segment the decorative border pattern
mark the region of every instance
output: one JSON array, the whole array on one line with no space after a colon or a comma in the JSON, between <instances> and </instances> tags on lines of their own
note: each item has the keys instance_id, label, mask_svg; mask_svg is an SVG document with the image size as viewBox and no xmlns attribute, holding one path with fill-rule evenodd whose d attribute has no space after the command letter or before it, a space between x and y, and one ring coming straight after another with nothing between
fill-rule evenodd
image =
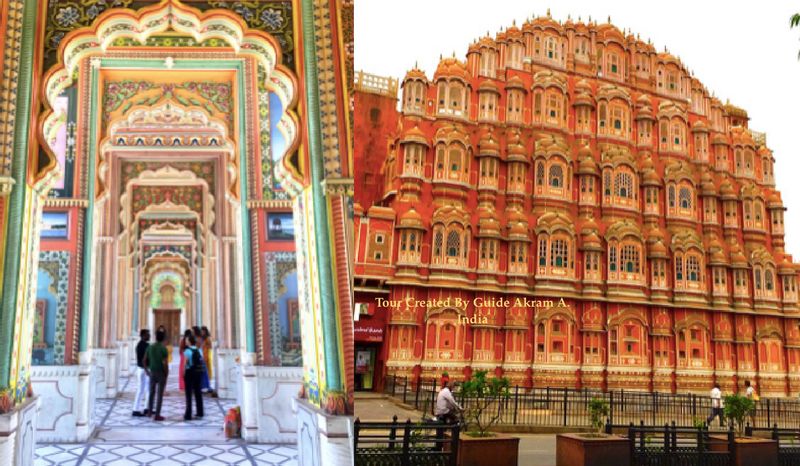
<instances>
[{"instance_id":1,"label":"decorative border pattern","mask_svg":"<svg viewBox=\"0 0 800 466\"><path fill-rule=\"evenodd\" d=\"M267 302L268 326L270 338L270 349L272 360L282 367L282 347L281 342L282 336L278 306L278 300L281 294L282 279L286 274L297 270L297 256L295 252L266 252L264 256L266 274L267 294Z\"/></svg>"},{"instance_id":2,"label":"decorative border pattern","mask_svg":"<svg viewBox=\"0 0 800 466\"><path fill-rule=\"evenodd\" d=\"M331 12L327 5L323 7L318 6L314 7L314 38L316 45L317 73L318 81L321 138L322 142L322 155L324 162L324 178L332 177L336 178L342 176L339 142L339 131L337 114L336 75L335 71L332 32Z\"/></svg>"},{"instance_id":3,"label":"decorative border pattern","mask_svg":"<svg viewBox=\"0 0 800 466\"><path fill-rule=\"evenodd\" d=\"M40 251L39 256L39 268L47 268L46 263L52 264L55 268L57 276L53 277L56 292L57 306L55 320L54 365L61 365L65 363L66 340L67 326L67 313L69 289L69 265L70 255L69 251Z\"/></svg>"},{"instance_id":4,"label":"decorative border pattern","mask_svg":"<svg viewBox=\"0 0 800 466\"><path fill-rule=\"evenodd\" d=\"M22 37L23 15L24 2L20 0L12 0L7 3L8 13L8 20L2 66L4 70L0 84L1 95L0 104L0 128L5 128L0 135L0 147L6 148L2 153L0 160L0 176L10 176L13 153L11 149L14 140L15 122L15 108L17 101L17 91L18 87L20 50Z\"/></svg>"}]
</instances>

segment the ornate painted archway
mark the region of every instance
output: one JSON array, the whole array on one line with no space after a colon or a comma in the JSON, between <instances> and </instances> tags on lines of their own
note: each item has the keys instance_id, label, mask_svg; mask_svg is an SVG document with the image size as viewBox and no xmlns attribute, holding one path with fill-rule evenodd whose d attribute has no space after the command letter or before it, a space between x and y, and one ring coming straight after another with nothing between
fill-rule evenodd
<instances>
[{"instance_id":1,"label":"ornate painted archway","mask_svg":"<svg viewBox=\"0 0 800 466\"><path fill-rule=\"evenodd\" d=\"M22 228L10 230L9 240L20 243L4 263L2 322L17 318L15 352L0 361L0 378L22 401L30 370L28 357L34 294L13 292L34 289L41 212L65 214L68 248L64 249L70 285L66 307L64 361L74 375L78 393L76 412L64 414L87 428L77 430L75 439L90 434L91 383L79 374L103 372L105 382L125 368L131 344L122 337L135 331L137 307L125 297L158 276L142 277L144 248L178 226L192 252L191 268L183 283L191 302L214 302L217 314L236 317L220 335L220 364L230 364L229 391L241 393L246 439L287 439L310 418L293 416L288 401L300 380L311 411L323 406L330 414L352 411L352 333L349 315L351 281L348 261L350 171L348 95L344 81L340 2L291 1L293 40L252 29L253 19L240 11L200 10L170 0L136 10L109 8L86 23L54 33L48 25L21 37L22 48L34 57L34 67L55 63L39 80L31 67L21 69L21 114L32 115L41 103L45 109L31 126L20 125L14 140L26 132L38 135L14 149L14 171L2 184L11 193L1 205L23 220ZM273 273L286 256L296 258L304 369L261 367L281 360L273 329L272 299L286 291L263 281L288 275ZM184 194L155 183L134 183L130 191L121 190L128 168L143 173L150 171L170 181L166 167L180 173L210 167L215 188L208 188L202 210L217 220L212 222L180 200ZM294 248L271 248L266 226L271 215L287 215L290 208L296 223L284 236L295 236ZM116 213L147 188L159 187L152 206L120 226ZM216 276L228 276L221 289L232 290L230 304L203 294L212 287L205 272L215 259L222 265ZM27 29L39 19L51 22L57 13L36 15L41 5L11 1L11 10L22 18ZM146 127L155 110L169 106L181 114L176 127ZM277 393L278 415L268 419L262 416L265 389ZM173 151L178 144L190 163L157 161L160 153ZM191 127L189 115L197 115L205 133L197 139L186 137ZM286 58L279 41L295 52L293 70L280 63ZM58 243L47 241L47 253L60 252ZM133 133L143 128L148 134L141 138ZM58 41L57 50L43 41ZM176 262L165 254L163 263ZM104 333L92 336L90 328ZM109 395L116 387L105 385ZM113 2L128 7L127 0Z\"/></svg>"}]
</instances>

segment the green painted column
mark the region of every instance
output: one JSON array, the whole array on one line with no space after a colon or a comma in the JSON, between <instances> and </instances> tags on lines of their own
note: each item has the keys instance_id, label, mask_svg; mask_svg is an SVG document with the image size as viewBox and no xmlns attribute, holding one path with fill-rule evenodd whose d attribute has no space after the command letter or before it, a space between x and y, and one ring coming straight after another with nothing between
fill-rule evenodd
<instances>
[{"instance_id":1,"label":"green painted column","mask_svg":"<svg viewBox=\"0 0 800 466\"><path fill-rule=\"evenodd\" d=\"M312 204L316 246L316 265L318 269L322 326L326 375L326 391L343 391L341 370L340 337L337 326L332 269L334 262L330 249L329 220L327 202L324 195L324 189L321 184L325 177L323 162L323 152L321 135L318 74L315 37L314 0L302 0L302 22L304 42L304 57L311 174Z\"/></svg>"},{"instance_id":2,"label":"green painted column","mask_svg":"<svg viewBox=\"0 0 800 466\"><path fill-rule=\"evenodd\" d=\"M29 188L26 183L27 157L29 149L29 131L30 127L33 71L33 64L31 58L34 54L35 31L38 1L24 1L22 36L20 53L16 109L14 123L13 153L11 175L15 181L9 198L8 211L8 222L6 226L6 249L4 261L4 276L0 301L0 388L10 387L10 369L14 343L13 338L17 307L17 293L20 277L20 261L22 248L26 246L21 243L24 224L19 220L23 218L26 192Z\"/></svg>"},{"instance_id":3,"label":"green painted column","mask_svg":"<svg viewBox=\"0 0 800 466\"><path fill-rule=\"evenodd\" d=\"M93 256L94 220L93 216L95 196L95 168L96 144L89 144L88 183L87 193L88 199L88 206L85 212L84 235L82 273L80 329L79 351L83 352L88 349L88 321L92 311L89 306L91 294L94 291L92 287L91 276ZM90 73L90 87L91 91L90 100L90 109L96 109L98 102L97 88L98 82L97 69L93 66ZM96 140L97 129L94 122L90 122L89 142ZM90 117L95 118L93 110Z\"/></svg>"}]
</instances>

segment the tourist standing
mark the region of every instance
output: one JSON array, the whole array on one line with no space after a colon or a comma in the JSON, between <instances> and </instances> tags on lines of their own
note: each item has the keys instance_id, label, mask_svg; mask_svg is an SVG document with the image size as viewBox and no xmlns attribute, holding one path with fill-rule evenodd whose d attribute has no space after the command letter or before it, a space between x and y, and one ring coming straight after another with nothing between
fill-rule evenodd
<instances>
[{"instance_id":1,"label":"tourist standing","mask_svg":"<svg viewBox=\"0 0 800 466\"><path fill-rule=\"evenodd\" d=\"M184 373L185 361L184 353L188 345L188 338L193 335L191 329L186 329L179 343L179 347L180 363L178 374L179 382L179 389L184 391L185 387Z\"/></svg>"},{"instance_id":2,"label":"tourist standing","mask_svg":"<svg viewBox=\"0 0 800 466\"><path fill-rule=\"evenodd\" d=\"M149 378L145 370L144 361L146 351L149 345L150 335L149 329L140 329L140 340L136 347L136 354L137 366L135 376L137 383L137 387L133 407L133 416L139 417L148 415L149 411L145 409L143 413L142 410L146 405L146 399L149 386Z\"/></svg>"},{"instance_id":3,"label":"tourist standing","mask_svg":"<svg viewBox=\"0 0 800 466\"><path fill-rule=\"evenodd\" d=\"M711 422L718 416L719 417L720 427L724 427L724 417L723 408L724 406L720 386L717 382L716 382L710 393L711 403L711 413L707 420L707 424L710 426Z\"/></svg>"},{"instance_id":4,"label":"tourist standing","mask_svg":"<svg viewBox=\"0 0 800 466\"><path fill-rule=\"evenodd\" d=\"M209 382L209 390L210 388L210 382L213 378L212 350L212 342L208 328L204 325L201 329L203 340L203 344L202 348L203 354L203 359L205 363L206 371Z\"/></svg>"},{"instance_id":5,"label":"tourist standing","mask_svg":"<svg viewBox=\"0 0 800 466\"><path fill-rule=\"evenodd\" d=\"M173 352L173 348L171 344L170 337L164 325L160 325L157 330L158 331L163 331L165 335L165 346L167 350L168 356L168 364L171 364L172 360Z\"/></svg>"},{"instance_id":6,"label":"tourist standing","mask_svg":"<svg viewBox=\"0 0 800 466\"><path fill-rule=\"evenodd\" d=\"M205 339L201 330L199 326L194 326L193 329L198 348L203 348ZM200 384L202 390L206 390L210 388L208 373L204 369L200 377Z\"/></svg>"},{"instance_id":7,"label":"tourist standing","mask_svg":"<svg viewBox=\"0 0 800 466\"><path fill-rule=\"evenodd\" d=\"M150 413L154 415L154 421L163 421L164 419L161 415L161 410L164 392L168 375L167 351L164 345L165 333L161 331L156 331L156 343L148 347L145 353L145 368L150 379L150 390L148 404L148 409ZM157 397L155 411L153 411L153 407L156 395Z\"/></svg>"},{"instance_id":8,"label":"tourist standing","mask_svg":"<svg viewBox=\"0 0 800 466\"><path fill-rule=\"evenodd\" d=\"M196 340L194 336L190 334L187 338L187 347L183 354L185 361L184 371L186 407L184 416L184 420L188 421L192 419L191 411L192 398L194 395L196 406L196 417L201 418L204 416L204 412L200 381L200 376L205 370L201 352L196 345Z\"/></svg>"}]
</instances>

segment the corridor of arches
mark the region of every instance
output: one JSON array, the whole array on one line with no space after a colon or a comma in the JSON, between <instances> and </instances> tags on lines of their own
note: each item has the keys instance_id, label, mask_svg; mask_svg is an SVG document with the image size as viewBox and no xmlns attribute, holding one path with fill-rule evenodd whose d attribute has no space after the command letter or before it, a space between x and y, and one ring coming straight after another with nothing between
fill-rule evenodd
<instances>
[{"instance_id":1,"label":"corridor of arches","mask_svg":"<svg viewBox=\"0 0 800 466\"><path fill-rule=\"evenodd\" d=\"M206 461L210 464L349 464L352 402L352 324L345 309L351 308L350 254L352 177L347 78L352 48L352 1L264 0L227 8L229 2L175 0L82 2L9 2L10 13L0 21L22 53L7 55L2 66L14 69L20 79L10 84L19 104L0 113L15 111L16 129L4 141L14 143L2 180L0 247L3 251L0 323L0 416L13 416L9 432L0 432L0 464L18 464L46 464L180 464ZM164 325L173 357L161 423L132 415L138 331ZM179 339L185 328L207 327L213 344L209 354L210 384L218 397L205 396L206 417L183 421L184 394L177 386ZM241 409L241 439L226 439L222 432L224 415L235 405Z\"/></svg>"}]
</instances>

